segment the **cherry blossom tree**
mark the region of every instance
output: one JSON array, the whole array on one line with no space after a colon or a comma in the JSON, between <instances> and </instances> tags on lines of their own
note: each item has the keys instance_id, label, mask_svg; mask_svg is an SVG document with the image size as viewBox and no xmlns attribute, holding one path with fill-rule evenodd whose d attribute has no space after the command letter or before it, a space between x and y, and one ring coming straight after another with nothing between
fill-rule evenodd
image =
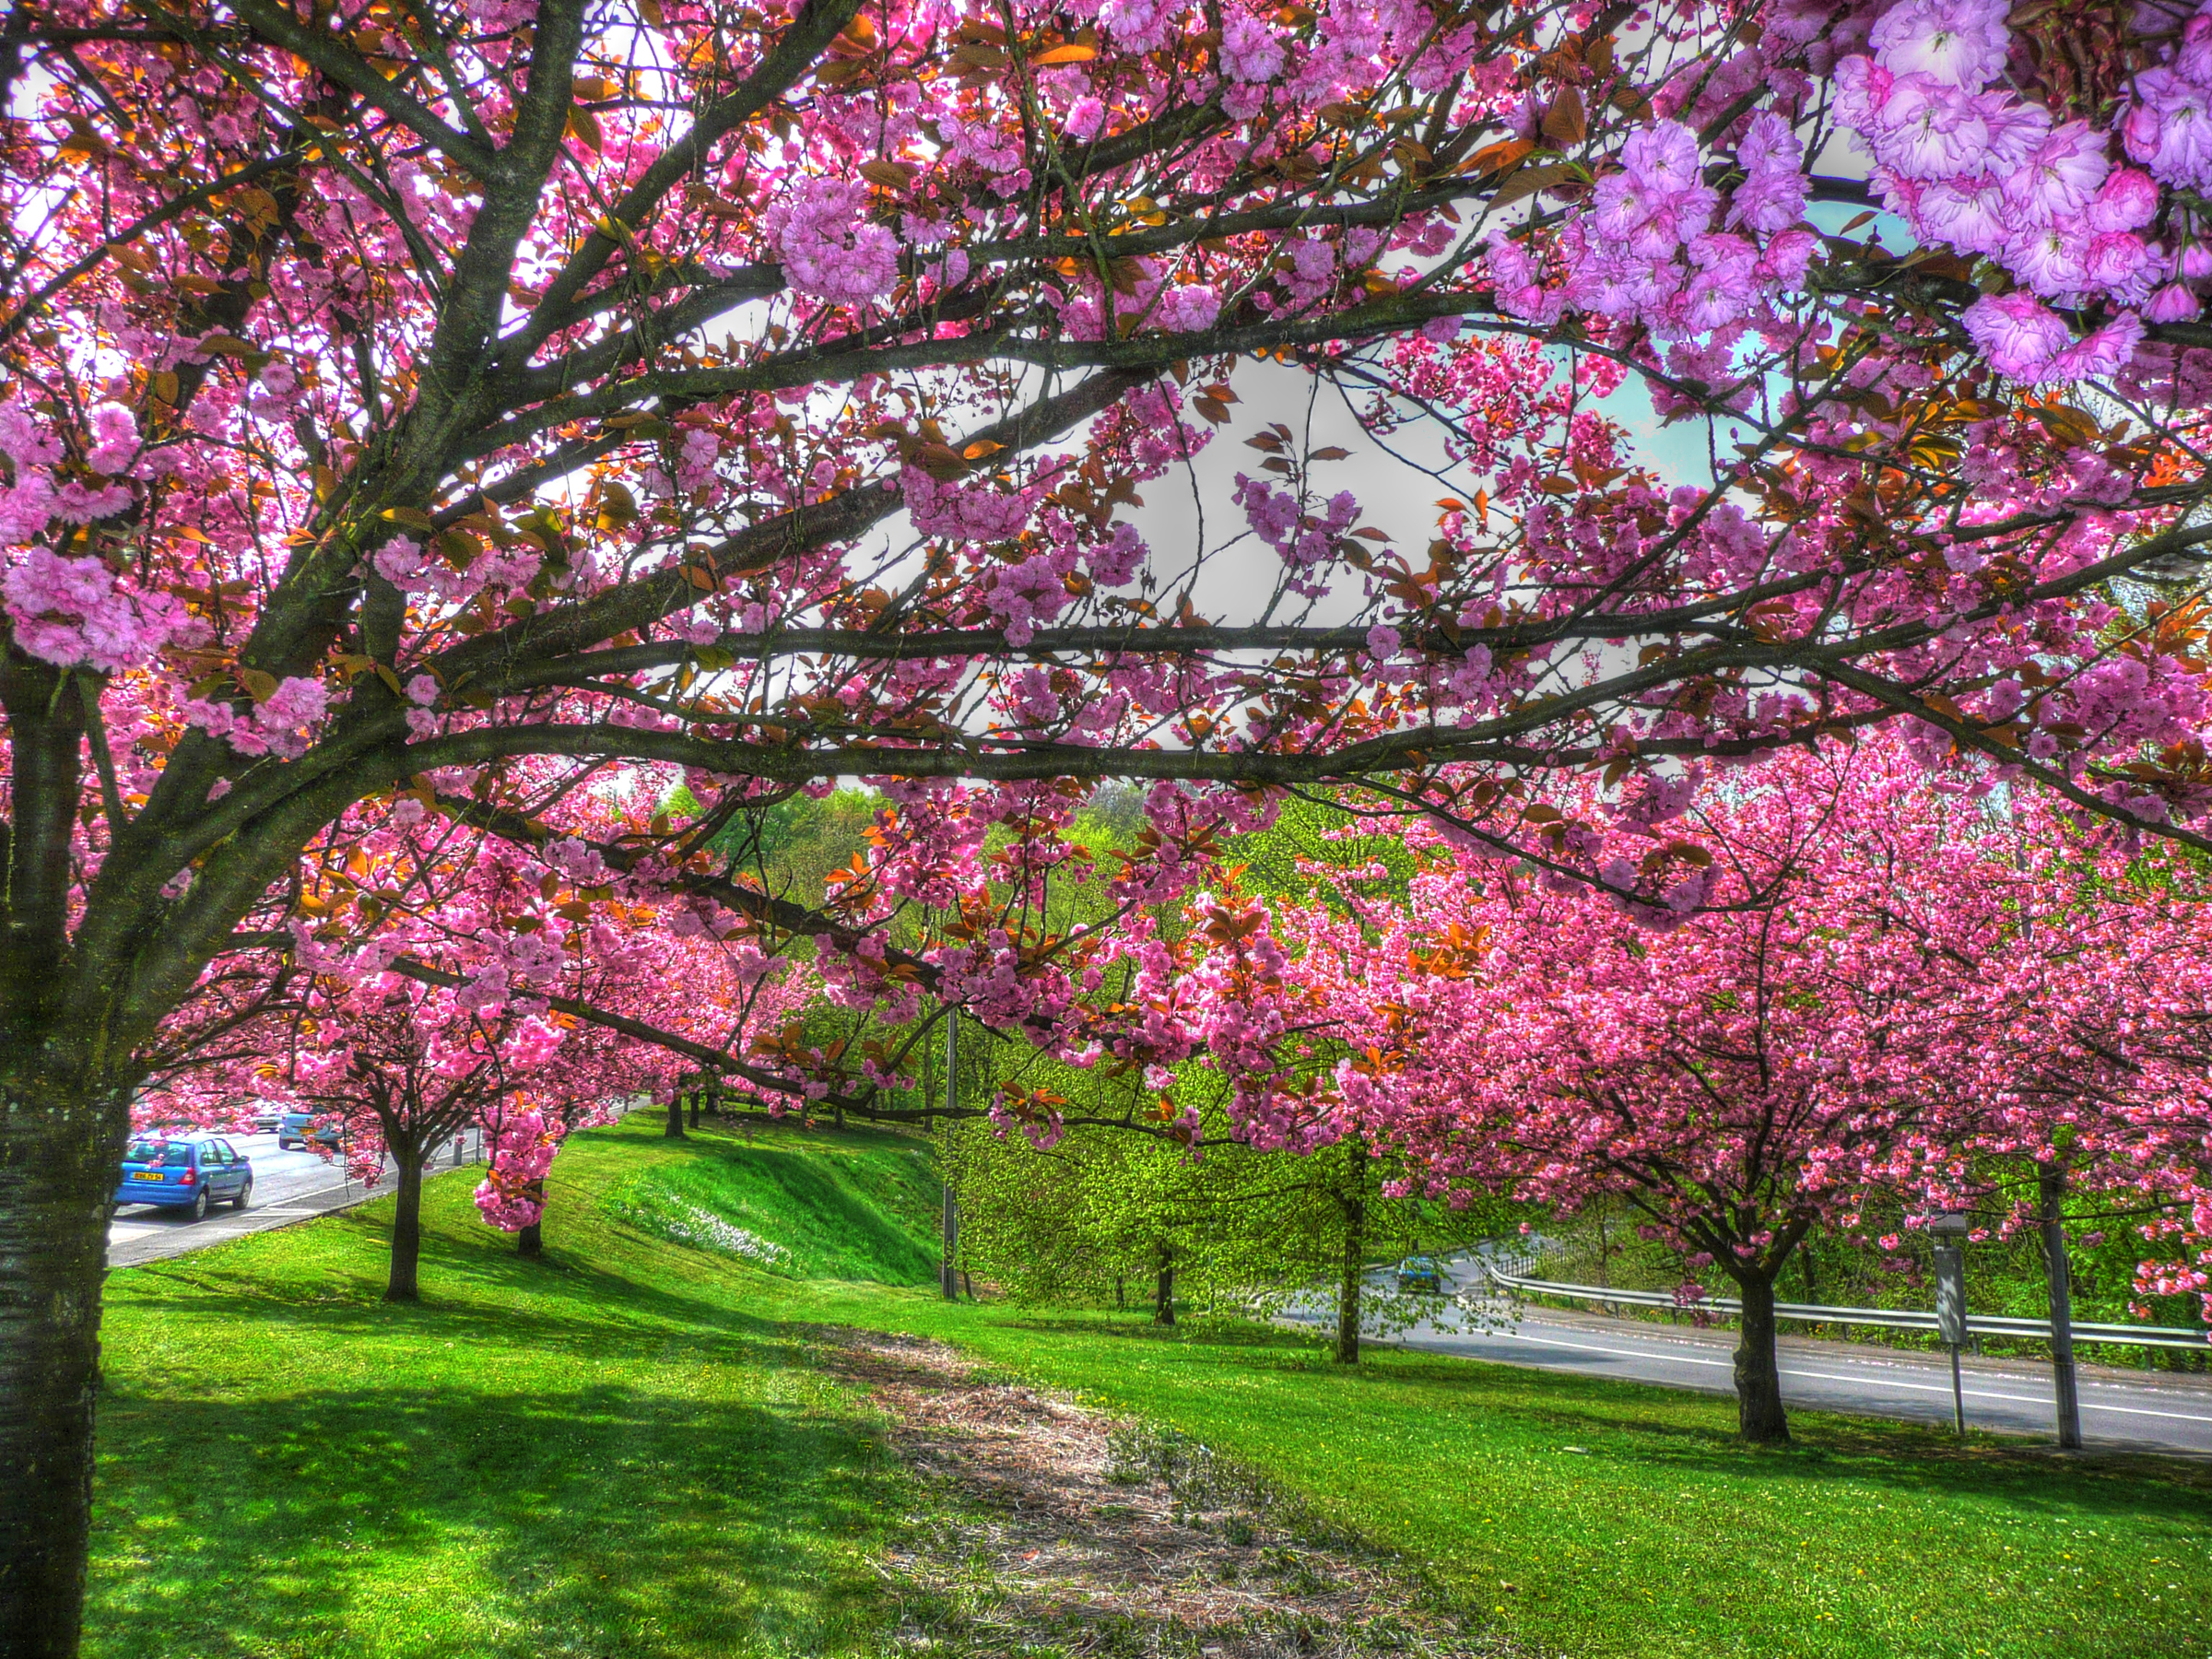
<instances>
[{"instance_id":1,"label":"cherry blossom tree","mask_svg":"<svg viewBox=\"0 0 2212 1659\"><path fill-rule=\"evenodd\" d=\"M1775 1358L1774 1282L1790 1255L1818 1228L1860 1233L1877 1197L1913 1217L1963 1207L2006 1230L2040 1214L2036 1181L2005 1193L2005 1167L2065 1165L2185 1231L2212 1187L2200 1110L2179 1109L2155 1073L2142 1031L2171 1029L2202 963L2161 988L2125 984L2126 925L2103 902L2077 837L2024 796L1996 805L1937 792L1901 745L1873 742L1780 759L1684 812L1688 788L1570 794L1542 810L1558 841L1588 837L1612 892L1473 855L1441 839L1404 908L1380 902L1362 919L1320 912L1300 919L1288 975L1308 1012L1353 1041L1372 1032L1366 1060L1340 1064L1332 1090L1291 1090L1283 1066L1257 1086L1322 1135L1349 1116L1410 1151L1438 1194L1462 1183L1571 1212L1602 1198L1626 1203L1649 1236L1732 1283L1742 1307L1735 1374L1742 1432L1753 1441L1787 1438ZM1658 907L1631 899L1641 863L1677 872ZM2158 976L2202 951L2167 933L2153 947Z\"/></svg>"},{"instance_id":2,"label":"cherry blossom tree","mask_svg":"<svg viewBox=\"0 0 2212 1659\"><path fill-rule=\"evenodd\" d=\"M991 922L973 853L1006 830L1025 884L1047 879L1087 780L1145 781L1151 835L1115 880L1133 905L1214 879L1206 849L1298 783L1365 779L1488 843L1535 847L1522 773L1756 754L1903 714L2077 802L2189 836L2205 803L2198 638L2115 606L2115 578L2194 570L2209 358L2198 322L2205 21L2154 3L2124 41L2086 8L2053 7L2013 29L1996 0L1482 4L1349 0L1272 11L1119 0L1064 6L523 0L454 7L61 0L18 8L1 35L0 707L6 713L6 937L0 959L0 1605L19 1652L73 1652L84 1563L104 1201L139 1076L239 954L280 949L311 872L342 865L401 799L530 849L589 839L591 780L623 763L681 769L702 814L586 849L631 881L828 945L832 995L941 999L1069 1054L1187 1053L1208 986L1135 1020L1090 1005L1105 935L1071 945ZM1347 398L1380 449L1426 438L1453 506L1403 552L1290 423L1254 424L1227 538L1157 548L1121 510L1195 459L1263 376L1300 375ZM818 918L734 877L704 848L748 806L851 774L879 780L892 809L847 901ZM1702 434L1711 465L1688 482L1636 455L1631 406ZM1202 579L1240 559L1236 612L1201 613ZM892 922L919 903L952 919L903 946Z\"/></svg>"},{"instance_id":3,"label":"cherry blossom tree","mask_svg":"<svg viewBox=\"0 0 2212 1659\"><path fill-rule=\"evenodd\" d=\"M343 1126L345 1154L364 1176L374 1176L388 1155L394 1166L396 1199L385 1300L418 1300L421 1184L426 1168L440 1148L487 1116L509 1124L518 1109L512 1102L529 1077L553 1063L565 1033L538 1017L512 1017L504 1006L469 1007L459 994L426 986L401 974L368 974L351 983L336 973L320 976L303 1016L312 1041L300 1054L291 1083L297 1097Z\"/></svg>"}]
</instances>

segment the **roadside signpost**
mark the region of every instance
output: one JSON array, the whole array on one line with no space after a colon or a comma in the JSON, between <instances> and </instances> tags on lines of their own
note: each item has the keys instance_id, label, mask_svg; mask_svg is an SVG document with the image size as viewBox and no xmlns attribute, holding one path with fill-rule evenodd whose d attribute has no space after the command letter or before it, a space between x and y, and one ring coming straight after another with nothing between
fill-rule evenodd
<instances>
[{"instance_id":1,"label":"roadside signpost","mask_svg":"<svg viewBox=\"0 0 2212 1659\"><path fill-rule=\"evenodd\" d=\"M1965 1433L1960 1352L1967 1338L1963 1242L1972 1225L1970 1215L1952 1211L1931 1218L1930 1231L1945 1241L1935 1248L1937 1334L1949 1349L1953 1387L1955 1430L1961 1439Z\"/></svg>"}]
</instances>

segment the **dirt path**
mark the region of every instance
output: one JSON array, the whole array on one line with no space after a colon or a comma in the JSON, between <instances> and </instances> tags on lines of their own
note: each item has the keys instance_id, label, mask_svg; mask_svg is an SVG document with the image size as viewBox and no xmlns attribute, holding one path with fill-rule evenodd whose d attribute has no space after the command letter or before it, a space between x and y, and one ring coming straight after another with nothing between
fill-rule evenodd
<instances>
[{"instance_id":1,"label":"dirt path","mask_svg":"<svg viewBox=\"0 0 2212 1659\"><path fill-rule=\"evenodd\" d=\"M843 1330L827 1334L834 1369L862 1386L892 1420L893 1449L949 1500L922 1537L889 1553L883 1565L906 1607L900 1638L903 1650L951 1655L1191 1655L1194 1659L1268 1659L1297 1654L1335 1659L1386 1653L1439 1659L1500 1659L1519 1652L1497 1638L1465 1634L1394 1563L1335 1538L1263 1487L1223 1467L1193 1442L1118 1423L1068 1401L992 1375L944 1344Z\"/></svg>"}]
</instances>

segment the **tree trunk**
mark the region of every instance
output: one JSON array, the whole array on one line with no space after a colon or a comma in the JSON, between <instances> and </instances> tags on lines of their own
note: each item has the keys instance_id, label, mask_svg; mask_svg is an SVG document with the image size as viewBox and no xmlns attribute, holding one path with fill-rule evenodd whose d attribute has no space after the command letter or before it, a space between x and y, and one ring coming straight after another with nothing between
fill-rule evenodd
<instances>
[{"instance_id":1,"label":"tree trunk","mask_svg":"<svg viewBox=\"0 0 2212 1659\"><path fill-rule=\"evenodd\" d=\"M2054 1415L2058 1446L2068 1451L2082 1447L2078 1389L2072 1336L2070 1272L2063 1208L2067 1172L2064 1165L2038 1165L2040 1232L2045 1256L2052 1339Z\"/></svg>"},{"instance_id":2,"label":"tree trunk","mask_svg":"<svg viewBox=\"0 0 2212 1659\"><path fill-rule=\"evenodd\" d=\"M694 1089L689 1096L689 1127L693 1129L700 1127L702 1103L702 1095L700 1091Z\"/></svg>"},{"instance_id":3,"label":"tree trunk","mask_svg":"<svg viewBox=\"0 0 2212 1659\"><path fill-rule=\"evenodd\" d=\"M1762 1443L1786 1442L1790 1438L1779 1380L1772 1277L1746 1277L1738 1280L1742 1309L1738 1344L1735 1355L1735 1377L1739 1406L1739 1431L1744 1440Z\"/></svg>"},{"instance_id":4,"label":"tree trunk","mask_svg":"<svg viewBox=\"0 0 2212 1659\"><path fill-rule=\"evenodd\" d=\"M110 1202L127 1124L127 1090L91 1091L29 1079L0 1057L0 1653L16 1659L69 1659L77 1653L88 1550L101 1284Z\"/></svg>"},{"instance_id":5,"label":"tree trunk","mask_svg":"<svg viewBox=\"0 0 2212 1659\"><path fill-rule=\"evenodd\" d=\"M679 1089L672 1093L668 1107L664 1138L686 1138L683 1117L684 1106L684 1093Z\"/></svg>"},{"instance_id":6,"label":"tree trunk","mask_svg":"<svg viewBox=\"0 0 2212 1659\"><path fill-rule=\"evenodd\" d=\"M1174 1298L1174 1270L1171 1260L1162 1263L1158 1274L1154 1324L1170 1327L1175 1324Z\"/></svg>"},{"instance_id":7,"label":"tree trunk","mask_svg":"<svg viewBox=\"0 0 2212 1659\"><path fill-rule=\"evenodd\" d=\"M1364 1265L1364 1198L1356 1197L1344 1203L1346 1223L1337 1307L1337 1324L1334 1353L1336 1363L1357 1364L1359 1359L1361 1299Z\"/></svg>"},{"instance_id":8,"label":"tree trunk","mask_svg":"<svg viewBox=\"0 0 2212 1659\"><path fill-rule=\"evenodd\" d=\"M422 1183L422 1152L413 1146L392 1145L388 1147L398 1168L389 1276L384 1300L393 1302L418 1301L418 1265L420 1251L420 1201Z\"/></svg>"},{"instance_id":9,"label":"tree trunk","mask_svg":"<svg viewBox=\"0 0 2212 1659\"><path fill-rule=\"evenodd\" d=\"M943 1183L942 1193L940 1282L943 1299L950 1302L959 1300L956 1275L958 1256L959 1219L956 1190L949 1182Z\"/></svg>"},{"instance_id":10,"label":"tree trunk","mask_svg":"<svg viewBox=\"0 0 2212 1659\"><path fill-rule=\"evenodd\" d=\"M1117 1311L1126 1311L1126 1284L1125 1277L1117 1276L1114 1281L1116 1304Z\"/></svg>"},{"instance_id":11,"label":"tree trunk","mask_svg":"<svg viewBox=\"0 0 2212 1659\"><path fill-rule=\"evenodd\" d=\"M538 1260L543 1258L542 1221L532 1221L517 1231L517 1253L525 1259Z\"/></svg>"}]
</instances>

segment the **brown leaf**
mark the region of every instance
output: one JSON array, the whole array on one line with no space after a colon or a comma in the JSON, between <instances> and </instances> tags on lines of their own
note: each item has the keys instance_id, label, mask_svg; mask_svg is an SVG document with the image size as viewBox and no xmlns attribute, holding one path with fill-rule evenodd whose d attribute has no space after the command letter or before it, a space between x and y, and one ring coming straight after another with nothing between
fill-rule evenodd
<instances>
[{"instance_id":1,"label":"brown leaf","mask_svg":"<svg viewBox=\"0 0 2212 1659\"><path fill-rule=\"evenodd\" d=\"M876 159L861 164L857 171L862 177L890 189L904 191L910 187L918 170L911 165L884 159Z\"/></svg>"},{"instance_id":2,"label":"brown leaf","mask_svg":"<svg viewBox=\"0 0 2212 1659\"><path fill-rule=\"evenodd\" d=\"M1490 198L1490 206L1494 209L1529 196L1563 182L1571 176L1569 167L1556 163L1535 167L1521 166L1507 175Z\"/></svg>"},{"instance_id":3,"label":"brown leaf","mask_svg":"<svg viewBox=\"0 0 2212 1659\"><path fill-rule=\"evenodd\" d=\"M1587 118L1584 105L1579 90L1570 88L1563 90L1546 112L1541 125L1543 135L1562 148L1582 143L1587 135Z\"/></svg>"}]
</instances>

